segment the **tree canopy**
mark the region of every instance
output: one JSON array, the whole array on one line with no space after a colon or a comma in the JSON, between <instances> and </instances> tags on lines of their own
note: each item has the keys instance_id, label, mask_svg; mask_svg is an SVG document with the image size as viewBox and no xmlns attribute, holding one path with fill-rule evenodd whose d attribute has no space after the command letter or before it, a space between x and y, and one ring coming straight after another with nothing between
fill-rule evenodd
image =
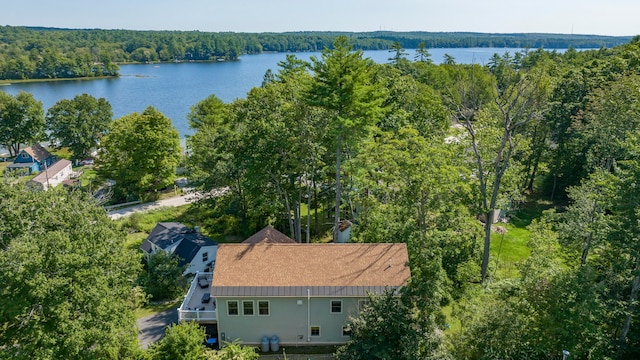
<instances>
[{"instance_id":1,"label":"tree canopy","mask_svg":"<svg viewBox=\"0 0 640 360\"><path fill-rule=\"evenodd\" d=\"M101 146L96 164L97 172L105 178L115 180L117 188L125 196L139 196L145 193L162 189L173 183L177 166L181 158L181 149L178 131L173 127L171 120L152 107L148 107L144 112L126 115L114 121L110 124L108 133L101 139Z\"/></svg>"},{"instance_id":2,"label":"tree canopy","mask_svg":"<svg viewBox=\"0 0 640 360\"><path fill-rule=\"evenodd\" d=\"M19 359L59 359L64 358L87 359L115 359L131 357L136 353L137 345L131 301L131 290L138 268L139 259L124 247L124 236L95 202L78 192L69 193L61 190L34 192L17 185L8 185L3 182L0 186L0 222L2 245L0 249L0 281L3 285L0 291L0 357Z\"/></svg>"},{"instance_id":3,"label":"tree canopy","mask_svg":"<svg viewBox=\"0 0 640 360\"><path fill-rule=\"evenodd\" d=\"M84 94L75 96L72 100L64 99L59 101L47 111L46 121L50 139L59 141L57 147L66 147L70 149L75 159L82 159L87 157L98 147L101 137L106 134L113 115L110 104L103 98L97 99L90 95Z\"/></svg>"}]
</instances>

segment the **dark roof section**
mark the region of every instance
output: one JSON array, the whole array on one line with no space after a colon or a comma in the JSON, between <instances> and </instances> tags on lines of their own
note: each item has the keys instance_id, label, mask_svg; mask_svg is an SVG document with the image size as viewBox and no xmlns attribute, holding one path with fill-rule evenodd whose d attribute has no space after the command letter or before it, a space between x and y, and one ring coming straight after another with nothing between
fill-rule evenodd
<instances>
[{"instance_id":1,"label":"dark roof section","mask_svg":"<svg viewBox=\"0 0 640 360\"><path fill-rule=\"evenodd\" d=\"M217 245L215 241L197 232L185 234L184 239L176 248L172 254L179 256L179 266L182 266L191 262L201 248L206 246L210 246Z\"/></svg>"},{"instance_id":2,"label":"dark roof section","mask_svg":"<svg viewBox=\"0 0 640 360\"><path fill-rule=\"evenodd\" d=\"M27 153L36 161L41 162L48 158L52 156L46 149L39 144L38 145L37 143L32 146L24 149L22 150Z\"/></svg>"},{"instance_id":3,"label":"dark roof section","mask_svg":"<svg viewBox=\"0 0 640 360\"><path fill-rule=\"evenodd\" d=\"M156 226L149 235L143 242L140 248L147 253L151 253L151 245L153 244L163 249L165 249L175 243L180 242L173 253L181 258L179 265L183 265L190 262L197 253L201 247L217 245L217 242L203 235L195 230L177 222L160 222Z\"/></svg>"},{"instance_id":4,"label":"dark roof section","mask_svg":"<svg viewBox=\"0 0 640 360\"><path fill-rule=\"evenodd\" d=\"M296 241L290 238L284 234L270 226L267 226L261 230L250 237L243 241L243 243L248 244L263 244L267 243L271 244L280 243L296 243Z\"/></svg>"}]
</instances>

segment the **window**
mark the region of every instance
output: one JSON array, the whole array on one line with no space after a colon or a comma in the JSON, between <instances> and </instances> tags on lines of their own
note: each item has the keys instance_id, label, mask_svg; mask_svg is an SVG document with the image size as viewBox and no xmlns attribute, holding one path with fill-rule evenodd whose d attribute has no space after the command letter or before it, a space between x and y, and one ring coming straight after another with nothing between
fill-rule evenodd
<instances>
[{"instance_id":1,"label":"window","mask_svg":"<svg viewBox=\"0 0 640 360\"><path fill-rule=\"evenodd\" d=\"M311 326L310 329L310 336L315 337L319 337L320 335L320 326Z\"/></svg>"},{"instance_id":2,"label":"window","mask_svg":"<svg viewBox=\"0 0 640 360\"><path fill-rule=\"evenodd\" d=\"M270 314L269 301L258 301L258 306L259 310L258 315L265 316L271 315Z\"/></svg>"},{"instance_id":3,"label":"window","mask_svg":"<svg viewBox=\"0 0 640 360\"><path fill-rule=\"evenodd\" d=\"M227 311L229 316L235 316L239 315L238 301L227 301Z\"/></svg>"},{"instance_id":4,"label":"window","mask_svg":"<svg viewBox=\"0 0 640 360\"><path fill-rule=\"evenodd\" d=\"M358 303L358 309L360 312L364 311L365 307L368 306L369 302L369 300L359 300Z\"/></svg>"},{"instance_id":5,"label":"window","mask_svg":"<svg viewBox=\"0 0 640 360\"><path fill-rule=\"evenodd\" d=\"M254 305L253 301L243 301L243 315L248 316L253 316L254 314Z\"/></svg>"},{"instance_id":6,"label":"window","mask_svg":"<svg viewBox=\"0 0 640 360\"><path fill-rule=\"evenodd\" d=\"M333 313L341 313L342 311L342 300L331 300L331 307L330 312Z\"/></svg>"},{"instance_id":7,"label":"window","mask_svg":"<svg viewBox=\"0 0 640 360\"><path fill-rule=\"evenodd\" d=\"M345 337L350 337L351 335L351 326L349 325L344 325L342 328L342 336Z\"/></svg>"},{"instance_id":8,"label":"window","mask_svg":"<svg viewBox=\"0 0 640 360\"><path fill-rule=\"evenodd\" d=\"M208 252L203 252L202 255L202 261L204 262L208 261Z\"/></svg>"}]
</instances>

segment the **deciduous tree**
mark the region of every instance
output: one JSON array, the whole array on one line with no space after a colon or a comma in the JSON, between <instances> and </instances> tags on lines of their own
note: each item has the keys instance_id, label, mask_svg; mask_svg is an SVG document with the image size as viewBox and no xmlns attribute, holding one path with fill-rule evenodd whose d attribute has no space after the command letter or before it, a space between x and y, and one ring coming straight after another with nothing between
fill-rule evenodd
<instances>
[{"instance_id":1,"label":"deciduous tree","mask_svg":"<svg viewBox=\"0 0 640 360\"><path fill-rule=\"evenodd\" d=\"M107 131L113 115L110 104L103 98L97 99L90 95L85 94L75 96L72 100L64 99L57 102L53 107L48 110L46 118L50 138L58 140L60 147L68 147L73 154L73 159L82 159L87 157L91 154L91 150L97 148L101 138Z\"/></svg>"},{"instance_id":2,"label":"deciduous tree","mask_svg":"<svg viewBox=\"0 0 640 360\"><path fill-rule=\"evenodd\" d=\"M106 215L104 209L78 192L69 193L60 189L34 193L20 186L0 185L0 193L4 194L0 202L0 232L9 231L9 239L5 238L0 257L0 358L25 359L118 359L131 357L136 353L137 343L131 298L133 281L139 268L139 259L124 247L124 236Z\"/></svg>"},{"instance_id":3,"label":"deciduous tree","mask_svg":"<svg viewBox=\"0 0 640 360\"><path fill-rule=\"evenodd\" d=\"M106 178L115 180L117 188L126 196L135 195L139 197L149 192L157 191L171 185L175 178L176 169L181 157L180 137L178 132L169 119L153 107L148 107L143 113L133 113L120 118L111 123L108 134L103 137L96 166L99 175Z\"/></svg>"},{"instance_id":4,"label":"deciduous tree","mask_svg":"<svg viewBox=\"0 0 640 360\"><path fill-rule=\"evenodd\" d=\"M6 147L12 156L17 155L20 151L21 145L26 144L31 145L31 143L43 140L45 137L45 125L44 112L42 103L34 98L32 94L21 91L21 92L13 96L0 91L0 144Z\"/></svg>"}]
</instances>

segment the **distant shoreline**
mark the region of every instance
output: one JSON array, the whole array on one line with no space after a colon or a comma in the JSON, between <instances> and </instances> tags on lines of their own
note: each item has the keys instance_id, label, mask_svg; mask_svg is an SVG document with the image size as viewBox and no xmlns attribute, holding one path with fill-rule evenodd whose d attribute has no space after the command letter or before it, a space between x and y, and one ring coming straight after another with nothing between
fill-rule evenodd
<instances>
[{"instance_id":1,"label":"distant shoreline","mask_svg":"<svg viewBox=\"0 0 640 360\"><path fill-rule=\"evenodd\" d=\"M86 80L105 79L109 79L118 78L119 75L115 76L107 76L85 77L63 78L36 79L31 79L9 80L0 80L0 86L6 86L10 85L14 83L32 83L39 82L62 81L69 81Z\"/></svg>"}]
</instances>

